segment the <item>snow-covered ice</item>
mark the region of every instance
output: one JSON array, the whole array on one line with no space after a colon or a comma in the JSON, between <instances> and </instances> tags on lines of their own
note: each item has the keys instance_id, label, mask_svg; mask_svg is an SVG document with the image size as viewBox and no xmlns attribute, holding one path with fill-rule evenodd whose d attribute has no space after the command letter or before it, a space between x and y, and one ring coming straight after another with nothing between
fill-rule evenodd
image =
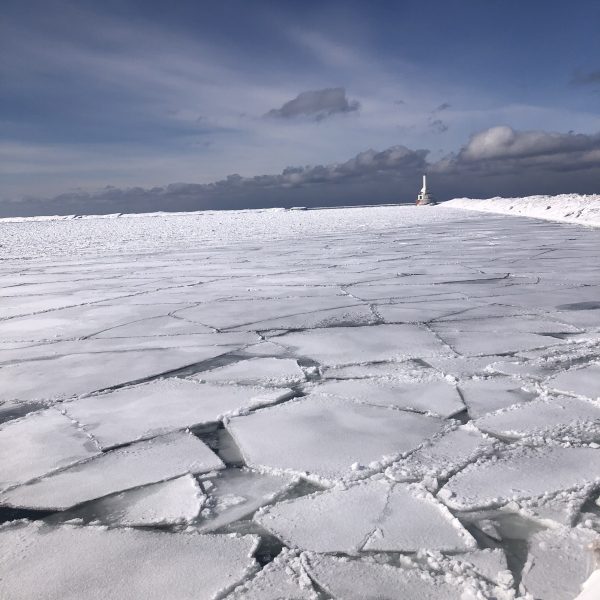
<instances>
[{"instance_id":1,"label":"snow-covered ice","mask_svg":"<svg viewBox=\"0 0 600 600\"><path fill-rule=\"evenodd\" d=\"M105 394L92 396L61 404L60 409L77 422L94 437L103 449L142 439L149 438L176 430L219 422L225 415L234 414L259 406L271 404L290 395L290 390L269 390L264 388L235 386L218 386L175 378L170 378L141 385L124 388Z\"/></svg>"},{"instance_id":2,"label":"snow-covered ice","mask_svg":"<svg viewBox=\"0 0 600 600\"><path fill-rule=\"evenodd\" d=\"M225 600L321 600L314 588L312 582L305 569L298 554L284 549L272 562L267 564L255 577L235 589Z\"/></svg>"},{"instance_id":3,"label":"snow-covered ice","mask_svg":"<svg viewBox=\"0 0 600 600\"><path fill-rule=\"evenodd\" d=\"M428 438L443 429L445 423L438 418L383 407L357 403L347 399L314 395L310 397L261 410L249 415L229 420L226 426L233 436L249 466L280 472L288 472L309 477L318 481L331 482L357 473L362 469L377 469L379 463L384 463L416 448Z\"/></svg>"},{"instance_id":4,"label":"snow-covered ice","mask_svg":"<svg viewBox=\"0 0 600 600\"><path fill-rule=\"evenodd\" d=\"M548 387L560 392L587 397L596 400L600 400L600 364L594 363L582 367L568 370L550 378L546 383Z\"/></svg>"},{"instance_id":5,"label":"snow-covered ice","mask_svg":"<svg viewBox=\"0 0 600 600\"><path fill-rule=\"evenodd\" d=\"M600 544L600 537L597 533L579 528L560 528L544 530L533 535L528 541L529 551L527 562L524 566L521 583L523 588L535 598L542 598L546 600L559 600L575 598L580 590L581 586L596 568L594 556L594 547L598 548Z\"/></svg>"},{"instance_id":6,"label":"snow-covered ice","mask_svg":"<svg viewBox=\"0 0 600 600\"><path fill-rule=\"evenodd\" d=\"M464 582L455 584L445 581L443 577L433 575L418 569L407 569L366 560L351 560L313 554L306 558L308 571L321 587L334 597L346 600L363 600L374 597L378 600L396 600L400 597L415 600L465 600L465 593L470 590L469 584Z\"/></svg>"},{"instance_id":7,"label":"snow-covered ice","mask_svg":"<svg viewBox=\"0 0 600 600\"><path fill-rule=\"evenodd\" d=\"M455 386L444 380L424 383L399 383L374 379L370 380L356 380L330 381L318 386L313 390L317 393L342 397L378 406L386 406L425 412L434 413L444 417L448 417L463 411L465 407L457 391Z\"/></svg>"},{"instance_id":8,"label":"snow-covered ice","mask_svg":"<svg viewBox=\"0 0 600 600\"><path fill-rule=\"evenodd\" d=\"M533 196L522 198L508 198L498 197L486 199L457 198L444 203L443 206L455 209L459 208L478 211L530 217L538 219L544 219L600 227L600 195L589 195L563 194L555 196Z\"/></svg>"},{"instance_id":9,"label":"snow-covered ice","mask_svg":"<svg viewBox=\"0 0 600 600\"><path fill-rule=\"evenodd\" d=\"M187 473L200 473L224 468L222 461L201 441L189 434L183 433L176 433L140 442L107 453L28 484L13 488L0 496L0 505L46 510L63 510L88 501L121 491L177 477Z\"/></svg>"},{"instance_id":10,"label":"snow-covered ice","mask_svg":"<svg viewBox=\"0 0 600 600\"><path fill-rule=\"evenodd\" d=\"M217 593L225 592L240 582L256 568L252 555L258 540L252 537L207 536L190 533L179 534L116 528L57 526L14 524L0 529L0 597L15 600L30 600L34 598L45 598L55 600L105 600L109 598L160 600L167 598L195 598L199 600L212 600Z\"/></svg>"},{"instance_id":11,"label":"snow-covered ice","mask_svg":"<svg viewBox=\"0 0 600 600\"><path fill-rule=\"evenodd\" d=\"M386 470L386 475L396 481L427 481L431 485L434 478L437 485L437 479L445 479L482 456L492 453L496 448L493 440L483 435L472 425L465 425L433 438L407 457L395 463Z\"/></svg>"},{"instance_id":12,"label":"snow-covered ice","mask_svg":"<svg viewBox=\"0 0 600 600\"><path fill-rule=\"evenodd\" d=\"M100 451L98 445L69 419L52 408L30 414L20 419L5 423L0 429L0 490L14 486L44 475L54 470L62 468L97 455Z\"/></svg>"},{"instance_id":13,"label":"snow-covered ice","mask_svg":"<svg viewBox=\"0 0 600 600\"><path fill-rule=\"evenodd\" d=\"M486 415L474 421L475 426L482 431L507 439L515 439L531 436L540 436L594 442L600 442L600 406L585 400L566 397L559 397L550 399L538 399L523 405L518 405Z\"/></svg>"},{"instance_id":14,"label":"snow-covered ice","mask_svg":"<svg viewBox=\"0 0 600 600\"><path fill-rule=\"evenodd\" d=\"M530 401L536 397L535 391L527 391L524 387L523 383L509 377L487 377L462 380L459 387L471 418L475 419L497 410Z\"/></svg>"},{"instance_id":15,"label":"snow-covered ice","mask_svg":"<svg viewBox=\"0 0 600 600\"><path fill-rule=\"evenodd\" d=\"M77 508L58 513L49 518L49 522L65 522L78 519L86 523L96 523L115 526L159 526L189 523L196 518L206 498L194 476L187 474L174 479L128 490L87 503Z\"/></svg>"},{"instance_id":16,"label":"snow-covered ice","mask_svg":"<svg viewBox=\"0 0 600 600\"><path fill-rule=\"evenodd\" d=\"M310 331L288 333L273 339L301 356L310 357L325 365L335 365L426 357L444 354L445 348L432 333L415 325L392 325L386 324L367 327L338 327L318 329Z\"/></svg>"},{"instance_id":17,"label":"snow-covered ice","mask_svg":"<svg viewBox=\"0 0 600 600\"><path fill-rule=\"evenodd\" d=\"M295 360L282 358L266 357L252 358L211 370L207 373L203 373L198 376L202 381L221 383L230 383L246 385L288 386L300 383L305 380L304 374Z\"/></svg>"},{"instance_id":18,"label":"snow-covered ice","mask_svg":"<svg viewBox=\"0 0 600 600\"><path fill-rule=\"evenodd\" d=\"M450 507L459 510L468 510L497 505L522 498L529 498L547 493L600 481L600 450L595 448L581 447L564 447L558 446L531 448L517 446L500 454L470 465L450 479L440 492L439 497Z\"/></svg>"},{"instance_id":19,"label":"snow-covered ice","mask_svg":"<svg viewBox=\"0 0 600 600\"><path fill-rule=\"evenodd\" d=\"M258 522L277 536L287 545L321 553L342 553L353 555L364 551L415 552L420 549L454 551L460 551L475 547L475 541L446 508L425 492L411 489L410 486L382 481L373 481L366 483L360 483L343 490L331 490L280 503L260 511L255 517Z\"/></svg>"},{"instance_id":20,"label":"snow-covered ice","mask_svg":"<svg viewBox=\"0 0 600 600\"><path fill-rule=\"evenodd\" d=\"M536 599L574 598L596 566L589 546L600 532L600 441L597 434L600 381L600 232L595 228L454 208L449 204L426 207L389 206L292 211L284 209L97 217L0 220L0 523L0 597L19 598L141 598L380 598L511 600L528 591ZM477 207L545 217L592 225L598 199L573 197L482 201Z\"/></svg>"}]
</instances>

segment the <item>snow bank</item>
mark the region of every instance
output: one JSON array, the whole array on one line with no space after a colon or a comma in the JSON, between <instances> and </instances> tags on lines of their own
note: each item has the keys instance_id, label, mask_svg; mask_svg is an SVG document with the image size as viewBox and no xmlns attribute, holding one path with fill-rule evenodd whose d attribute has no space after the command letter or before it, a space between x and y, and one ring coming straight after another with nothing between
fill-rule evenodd
<instances>
[{"instance_id":1,"label":"snow bank","mask_svg":"<svg viewBox=\"0 0 600 600\"><path fill-rule=\"evenodd\" d=\"M497 197L486 199L458 198L443 203L442 206L455 209L455 208L486 212L515 215L562 222L576 223L591 226L600 227L600 195L563 194L555 196L532 196L520 198L509 198Z\"/></svg>"}]
</instances>

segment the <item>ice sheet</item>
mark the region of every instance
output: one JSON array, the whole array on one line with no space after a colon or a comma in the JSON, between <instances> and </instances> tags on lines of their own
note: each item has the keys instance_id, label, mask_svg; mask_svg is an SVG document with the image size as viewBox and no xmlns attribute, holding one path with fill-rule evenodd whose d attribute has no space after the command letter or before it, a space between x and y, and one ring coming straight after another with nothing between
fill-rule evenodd
<instances>
[{"instance_id":1,"label":"ice sheet","mask_svg":"<svg viewBox=\"0 0 600 600\"><path fill-rule=\"evenodd\" d=\"M181 347L183 348L151 349L142 351L89 353L76 354L45 360L24 362L0 368L0 380L3 384L0 388L0 399L16 400L57 400L90 393L164 374L219 356L227 352L225 347Z\"/></svg>"},{"instance_id":2,"label":"ice sheet","mask_svg":"<svg viewBox=\"0 0 600 600\"><path fill-rule=\"evenodd\" d=\"M101 450L92 438L79 428L69 419L52 408L30 414L20 419L6 423L0 429L0 490L20 484L53 471L98 455Z\"/></svg>"},{"instance_id":3,"label":"ice sheet","mask_svg":"<svg viewBox=\"0 0 600 600\"><path fill-rule=\"evenodd\" d=\"M443 417L449 417L463 411L465 407L457 391L455 386L444 380L421 383L396 383L383 380L372 379L370 380L351 380L327 382L314 388L315 393L338 396L378 406L396 407L402 409L410 409L419 412L427 412L436 414Z\"/></svg>"},{"instance_id":4,"label":"ice sheet","mask_svg":"<svg viewBox=\"0 0 600 600\"><path fill-rule=\"evenodd\" d=\"M81 507L58 513L48 518L47 522L54 523L80 519L85 523L96 522L100 524L114 526L157 526L185 524L196 518L206 498L203 494L194 476L188 474L178 478L122 492L85 504Z\"/></svg>"},{"instance_id":5,"label":"ice sheet","mask_svg":"<svg viewBox=\"0 0 600 600\"><path fill-rule=\"evenodd\" d=\"M526 404L515 406L486 415L474 421L475 426L482 431L507 439L517 439L529 436L539 436L578 440L586 442L600 442L600 407L588 401L565 397L552 398L533 400Z\"/></svg>"},{"instance_id":6,"label":"ice sheet","mask_svg":"<svg viewBox=\"0 0 600 600\"><path fill-rule=\"evenodd\" d=\"M571 369L561 373L549 379L546 383L547 386L560 392L582 396L596 400L600 400L600 364L593 363L577 369Z\"/></svg>"},{"instance_id":7,"label":"ice sheet","mask_svg":"<svg viewBox=\"0 0 600 600\"><path fill-rule=\"evenodd\" d=\"M103 449L189 427L218 422L226 415L236 414L258 406L271 404L291 394L290 389L270 390L263 388L204 384L182 379L172 378L120 389L109 393L79 399L61 405L61 409L83 426L96 439Z\"/></svg>"},{"instance_id":8,"label":"ice sheet","mask_svg":"<svg viewBox=\"0 0 600 600\"><path fill-rule=\"evenodd\" d=\"M417 447L444 427L444 422L436 418L387 408L367 405L332 397L309 396L280 406L264 409L250 415L232 419L225 424L239 446L248 465L276 471L306 474L315 479L329 482L359 474L370 468L380 468L381 464Z\"/></svg>"},{"instance_id":9,"label":"ice sheet","mask_svg":"<svg viewBox=\"0 0 600 600\"><path fill-rule=\"evenodd\" d=\"M440 355L448 352L443 345L430 332L415 325L385 325L365 327L347 327L329 328L305 332L289 333L272 340L289 348L298 355L309 357L322 364L330 366L388 360L401 360L417 357L421 358Z\"/></svg>"},{"instance_id":10,"label":"ice sheet","mask_svg":"<svg viewBox=\"0 0 600 600\"><path fill-rule=\"evenodd\" d=\"M522 573L522 587L534 597L546 600L562 600L566 598L573 598L579 593L581 586L591 574L595 568L593 550L593 546L598 547L600 543L600 535L589 530L560 528L542 531L532 536L528 544L528 557Z\"/></svg>"},{"instance_id":11,"label":"ice sheet","mask_svg":"<svg viewBox=\"0 0 600 600\"><path fill-rule=\"evenodd\" d=\"M210 372L203 372L195 378L203 381L221 383L234 383L246 385L288 386L300 383L305 380L304 374L295 360L280 358L267 357L263 358L254 358L211 370Z\"/></svg>"},{"instance_id":12,"label":"ice sheet","mask_svg":"<svg viewBox=\"0 0 600 600\"><path fill-rule=\"evenodd\" d=\"M189 473L200 473L225 468L220 459L199 440L190 434L176 433L137 443L102 455L54 474L30 484L20 486L6 492L0 496L0 505L45 510L64 510L84 502L140 486L170 479Z\"/></svg>"},{"instance_id":13,"label":"ice sheet","mask_svg":"<svg viewBox=\"0 0 600 600\"><path fill-rule=\"evenodd\" d=\"M276 535L288 546L323 553L343 553L351 555L364 551L416 552L421 549L453 551L464 550L475 547L475 541L445 507L437 502L431 495L402 484L394 484L384 481L374 481L367 483L359 483L345 490L332 490L280 503L260 511L254 517L256 521Z\"/></svg>"},{"instance_id":14,"label":"ice sheet","mask_svg":"<svg viewBox=\"0 0 600 600\"><path fill-rule=\"evenodd\" d=\"M397 600L403 598L414 600L465 600L465 592L471 587L465 582L456 586L447 582L441 577L436 577L417 569L405 569L374 562L367 559L353 560L310 554L305 559L309 573L317 581L319 585L335 598L342 598L346 600L363 600L372 596L375 590L377 600Z\"/></svg>"},{"instance_id":15,"label":"ice sheet","mask_svg":"<svg viewBox=\"0 0 600 600\"><path fill-rule=\"evenodd\" d=\"M591 448L550 446L538 448L517 447L467 467L452 478L440 491L438 497L450 507L459 510L467 510L500 505L509 501L527 498L587 484L600 480L600 450Z\"/></svg>"},{"instance_id":16,"label":"ice sheet","mask_svg":"<svg viewBox=\"0 0 600 600\"><path fill-rule=\"evenodd\" d=\"M522 383L509 377L491 377L487 378L477 378L460 382L459 387L471 418L475 419L500 409L527 402L535 398L537 394L533 391L527 391Z\"/></svg>"},{"instance_id":17,"label":"ice sheet","mask_svg":"<svg viewBox=\"0 0 600 600\"><path fill-rule=\"evenodd\" d=\"M49 526L35 524L17 525L0 527L0 565L3 575L0 579L0 596L14 600L29 600L42 597L49 600L104 600L108 598L160 600L167 598L194 598L200 600L212 600L217 593L226 591L244 579L256 567L252 555L257 541L252 537L205 536L191 533L178 534L125 529L109 529L97 527Z\"/></svg>"}]
</instances>

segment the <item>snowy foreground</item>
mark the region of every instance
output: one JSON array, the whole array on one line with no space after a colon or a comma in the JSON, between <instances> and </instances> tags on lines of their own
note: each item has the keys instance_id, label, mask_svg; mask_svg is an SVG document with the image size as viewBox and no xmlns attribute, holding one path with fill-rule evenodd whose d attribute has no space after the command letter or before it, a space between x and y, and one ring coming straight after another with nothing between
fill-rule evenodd
<instances>
[{"instance_id":1,"label":"snowy foreground","mask_svg":"<svg viewBox=\"0 0 600 600\"><path fill-rule=\"evenodd\" d=\"M0 593L1 599L246 599L567 600L577 597L587 579L586 598L598 598L595 556L600 546L600 231L584 227L473 212L438 206L295 211L276 210L88 219L36 220L0 223Z\"/></svg>"},{"instance_id":2,"label":"snowy foreground","mask_svg":"<svg viewBox=\"0 0 600 600\"><path fill-rule=\"evenodd\" d=\"M564 194L555 196L534 196L522 198L506 198L498 197L486 199L457 198L444 203L444 207L461 208L486 212L529 217L562 222L575 223L591 226L600 227L600 195L588 195Z\"/></svg>"}]
</instances>

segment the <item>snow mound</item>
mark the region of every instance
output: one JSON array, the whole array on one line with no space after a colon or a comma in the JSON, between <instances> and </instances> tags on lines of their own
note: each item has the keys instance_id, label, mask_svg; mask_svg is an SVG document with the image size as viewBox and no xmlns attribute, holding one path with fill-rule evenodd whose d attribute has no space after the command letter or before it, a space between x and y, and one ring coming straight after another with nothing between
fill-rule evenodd
<instances>
[{"instance_id":1,"label":"snow mound","mask_svg":"<svg viewBox=\"0 0 600 600\"><path fill-rule=\"evenodd\" d=\"M541 195L518 198L509 198L497 197L486 199L458 198L445 202L440 206L456 209L465 209L477 211L522 216L547 220L581 224L600 228L600 195L563 194L554 196L545 196Z\"/></svg>"}]
</instances>

